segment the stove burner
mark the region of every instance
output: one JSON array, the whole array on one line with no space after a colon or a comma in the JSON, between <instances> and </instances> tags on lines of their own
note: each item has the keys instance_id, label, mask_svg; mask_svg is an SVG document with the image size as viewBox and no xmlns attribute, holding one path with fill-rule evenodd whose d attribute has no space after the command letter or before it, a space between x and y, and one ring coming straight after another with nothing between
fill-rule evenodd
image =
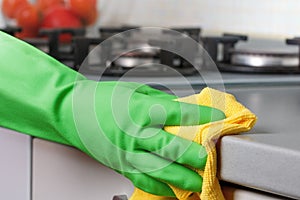
<instances>
[{"instance_id":1,"label":"stove burner","mask_svg":"<svg viewBox=\"0 0 300 200\"><path fill-rule=\"evenodd\" d=\"M124 40L120 39L120 43L117 49L112 47L115 44L105 43L107 44L102 43L101 48L105 47L105 50L100 52L101 62L97 64L88 64L88 61L86 60L82 69L85 73L90 73L94 74L101 71L104 75L120 76L128 72L129 70L135 68L131 72L127 74L137 76L173 76L177 74L171 71L177 70L178 74L191 75L195 74L196 69L183 59L173 53L163 50L156 46L153 42L157 44L162 44L163 41L158 40L145 42L144 40L140 41L132 36L133 32L123 32L122 35L129 38L133 37L134 40ZM90 47L94 45L94 46L102 42L109 37L117 34L121 31L125 31L130 29L133 27L124 27L120 28L99 28L101 39L77 37L74 39L75 59L74 67L78 70L80 66L88 55ZM191 29L185 28L177 28L176 30L185 34L192 34L195 39L199 38L200 29L192 28ZM190 47L182 46L183 42L177 40L180 49L186 49ZM172 32L164 31L161 34L169 34ZM127 50L134 49L138 46L137 50L126 52ZM101 58L111 58L107 61ZM139 33L138 28L134 33ZM115 60L111 60L115 57L119 57ZM191 59L193 59L192 54L191 52Z\"/></svg>"},{"instance_id":2,"label":"stove burner","mask_svg":"<svg viewBox=\"0 0 300 200\"><path fill-rule=\"evenodd\" d=\"M280 66L285 67L295 67L299 66L299 63L298 54L288 53L273 53L255 52L239 50L235 50L231 52L231 64L236 65L243 65L251 67L267 67L271 68Z\"/></svg>"},{"instance_id":3,"label":"stove burner","mask_svg":"<svg viewBox=\"0 0 300 200\"><path fill-rule=\"evenodd\" d=\"M221 71L232 72L262 73L299 73L300 71L299 62L300 54L291 52L269 51L263 51L256 49L247 50L243 49L238 49L234 46L240 41L246 41L248 36L229 34L225 34L220 37L203 37L204 47L210 55L217 65ZM287 40L287 44L292 44L300 46L300 38L295 38ZM218 59L218 55L219 51L218 47L220 44L223 45L223 59Z\"/></svg>"},{"instance_id":4,"label":"stove burner","mask_svg":"<svg viewBox=\"0 0 300 200\"><path fill-rule=\"evenodd\" d=\"M286 67L278 66L270 67L266 66L257 67L242 65L234 65L227 63L223 63L219 62L217 66L218 66L219 70L223 72L227 72L246 73L253 73L258 74L256 73L263 74L296 74L300 73L300 71L298 67Z\"/></svg>"},{"instance_id":5,"label":"stove burner","mask_svg":"<svg viewBox=\"0 0 300 200\"><path fill-rule=\"evenodd\" d=\"M123 55L113 62L114 65L124 68L130 68L139 67L143 66L148 63L159 63L158 56L157 58L157 53L153 52L143 51L143 49L139 50L137 50L135 51L129 52Z\"/></svg>"}]
</instances>

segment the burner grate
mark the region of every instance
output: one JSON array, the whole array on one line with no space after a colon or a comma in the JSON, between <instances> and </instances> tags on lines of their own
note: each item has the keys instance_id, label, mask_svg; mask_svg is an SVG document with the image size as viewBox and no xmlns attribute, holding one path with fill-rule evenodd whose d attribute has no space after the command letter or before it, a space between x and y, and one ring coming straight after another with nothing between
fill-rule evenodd
<instances>
[{"instance_id":1,"label":"burner grate","mask_svg":"<svg viewBox=\"0 0 300 200\"><path fill-rule=\"evenodd\" d=\"M109 28L100 28L99 31L102 38L97 38L75 37L73 42L75 51L75 60L74 67L77 71L85 60L83 72L91 74L103 73L104 75L117 76L121 76L134 68L134 73L130 73L130 75L137 76L174 76L175 74L194 75L197 71L189 62L171 52L163 50L165 48L158 48L168 45L181 50L191 52L189 55L191 60L195 58L194 54L196 51L192 50L190 46L178 39L175 43L158 40L152 40L139 45L147 47L147 48L141 50L131 51L120 55L120 57L113 61L114 56L119 56L114 45L116 45L104 40L109 37L119 33L119 32L128 30L137 27ZM91 46L99 44L101 42L101 48L105 48L104 50L100 49L101 53L99 54L100 62L96 64L90 64L85 59L89 54ZM193 38L198 39L201 29L199 28L176 28L176 30L185 34L191 34ZM121 39L120 41L114 40L114 42L120 42L117 48L119 52L130 50L127 45L131 45L131 40L125 41ZM125 33L125 37L131 37L132 32ZM161 34L170 34L171 32L164 30ZM170 66L172 70L166 68ZM176 70L178 73L171 72ZM138 29L135 33L139 33Z\"/></svg>"},{"instance_id":2,"label":"burner grate","mask_svg":"<svg viewBox=\"0 0 300 200\"><path fill-rule=\"evenodd\" d=\"M287 74L300 72L300 53L265 52L258 50L248 50L236 49L236 44L241 41L247 41L248 37L244 35L226 34L220 37L204 37L202 38L204 45L204 47L215 62L220 70L220 71L231 72L254 73L282 73ZM300 49L300 38L286 39L286 44L298 45ZM222 59L218 59L219 52L219 45L222 45L223 49L222 55Z\"/></svg>"}]
</instances>

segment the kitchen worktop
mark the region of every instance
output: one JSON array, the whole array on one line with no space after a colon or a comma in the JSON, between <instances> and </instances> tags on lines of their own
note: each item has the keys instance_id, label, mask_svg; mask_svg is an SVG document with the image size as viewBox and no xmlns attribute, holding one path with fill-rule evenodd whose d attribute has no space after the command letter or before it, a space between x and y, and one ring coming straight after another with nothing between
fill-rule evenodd
<instances>
[{"instance_id":1,"label":"kitchen worktop","mask_svg":"<svg viewBox=\"0 0 300 200\"><path fill-rule=\"evenodd\" d=\"M236 96L236 98L257 115L258 119L256 126L248 133L240 135L223 137L219 144L219 176L222 180L254 188L300 199L300 179L298 178L300 175L300 114L300 86L278 86L276 87L253 87L229 89L228 91Z\"/></svg>"}]
</instances>

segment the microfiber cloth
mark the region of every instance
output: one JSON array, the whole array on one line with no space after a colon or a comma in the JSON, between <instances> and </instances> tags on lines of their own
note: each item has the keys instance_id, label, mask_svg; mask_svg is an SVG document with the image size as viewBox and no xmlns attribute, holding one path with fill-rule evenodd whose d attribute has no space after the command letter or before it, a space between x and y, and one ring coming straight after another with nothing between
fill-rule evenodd
<instances>
[{"instance_id":1,"label":"microfiber cloth","mask_svg":"<svg viewBox=\"0 0 300 200\"><path fill-rule=\"evenodd\" d=\"M204 88L200 93L186 97L178 99L178 101L189 103L209 106L217 108L221 110L225 113L226 117L224 120L218 121L196 126L171 126L165 127L166 131L194 141L204 146L207 152L207 162L204 170L193 169L203 177L203 184L201 193L186 191L182 190L170 185L177 198L157 196L150 194L136 188L130 200L172 200L176 199L183 200L220 200L225 199L222 193L217 176L217 161L216 142L218 138L225 135L236 134L250 130L254 125L257 119L255 115L249 110L237 101L233 95L210 88ZM194 138L190 138L192 134ZM197 133L193 134L190 133Z\"/></svg>"}]
</instances>

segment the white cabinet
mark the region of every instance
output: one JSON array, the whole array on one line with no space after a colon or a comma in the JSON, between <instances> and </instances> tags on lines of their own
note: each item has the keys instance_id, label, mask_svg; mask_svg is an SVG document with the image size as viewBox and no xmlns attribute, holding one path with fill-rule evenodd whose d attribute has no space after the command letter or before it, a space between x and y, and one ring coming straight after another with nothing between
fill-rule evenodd
<instances>
[{"instance_id":1,"label":"white cabinet","mask_svg":"<svg viewBox=\"0 0 300 200\"><path fill-rule=\"evenodd\" d=\"M31 180L31 143L31 139L29 136L22 134L9 130L0 127L0 183L0 199L7 200L30 200Z\"/></svg>"},{"instance_id":2,"label":"white cabinet","mask_svg":"<svg viewBox=\"0 0 300 200\"><path fill-rule=\"evenodd\" d=\"M69 199L76 200L83 200L81 199L90 200L108 200L112 199L113 195L121 195L125 194L129 197L133 191L133 187L130 181L108 168L102 165L78 150L71 147L66 146L38 139L33 139L33 187L32 200L46 200L61 199L65 200Z\"/></svg>"}]
</instances>

